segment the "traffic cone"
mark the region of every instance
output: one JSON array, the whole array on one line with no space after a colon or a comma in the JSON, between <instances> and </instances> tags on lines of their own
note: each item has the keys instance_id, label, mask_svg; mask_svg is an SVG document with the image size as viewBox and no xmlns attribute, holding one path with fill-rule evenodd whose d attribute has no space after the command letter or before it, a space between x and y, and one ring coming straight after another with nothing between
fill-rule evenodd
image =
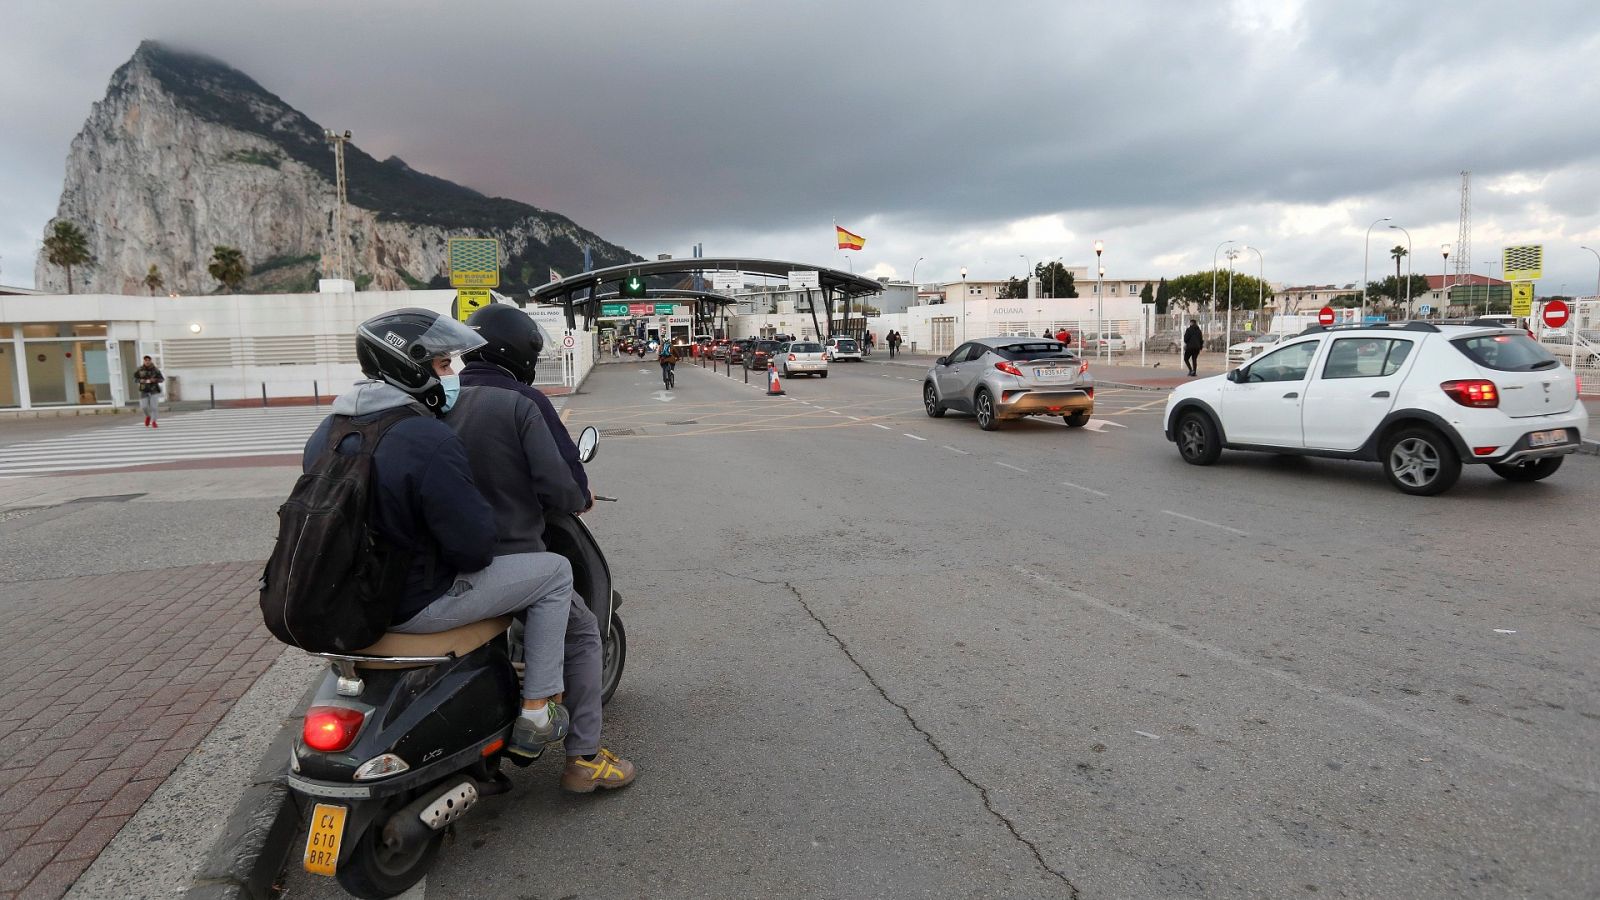
<instances>
[{"instance_id":1,"label":"traffic cone","mask_svg":"<svg viewBox=\"0 0 1600 900\"><path fill-rule=\"evenodd\" d=\"M767 396L780 396L786 394L781 386L776 366L769 362L768 377L768 385Z\"/></svg>"}]
</instances>

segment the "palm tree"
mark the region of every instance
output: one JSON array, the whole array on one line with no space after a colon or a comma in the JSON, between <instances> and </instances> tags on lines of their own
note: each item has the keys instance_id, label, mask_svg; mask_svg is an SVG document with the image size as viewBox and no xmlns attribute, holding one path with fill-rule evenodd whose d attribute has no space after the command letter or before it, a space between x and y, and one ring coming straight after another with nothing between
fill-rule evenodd
<instances>
[{"instance_id":1,"label":"palm tree","mask_svg":"<svg viewBox=\"0 0 1600 900\"><path fill-rule=\"evenodd\" d=\"M1407 249L1402 245L1397 245L1391 249L1390 254L1395 260L1396 268L1395 282L1398 287L1401 282L1401 264L1402 258L1408 255Z\"/></svg>"},{"instance_id":2,"label":"palm tree","mask_svg":"<svg viewBox=\"0 0 1600 900\"><path fill-rule=\"evenodd\" d=\"M164 279L157 266L152 264L142 282L153 295L160 291L164 286Z\"/></svg>"},{"instance_id":3,"label":"palm tree","mask_svg":"<svg viewBox=\"0 0 1600 900\"><path fill-rule=\"evenodd\" d=\"M74 293L72 268L91 262L93 258L88 249L86 236L80 228L70 221L58 220L53 224L51 234L43 240L47 262L64 268L67 278L67 293Z\"/></svg>"},{"instance_id":4,"label":"palm tree","mask_svg":"<svg viewBox=\"0 0 1600 900\"><path fill-rule=\"evenodd\" d=\"M235 292L244 279L246 274L242 253L236 248L223 245L214 246L213 256L207 271L230 292Z\"/></svg>"}]
</instances>

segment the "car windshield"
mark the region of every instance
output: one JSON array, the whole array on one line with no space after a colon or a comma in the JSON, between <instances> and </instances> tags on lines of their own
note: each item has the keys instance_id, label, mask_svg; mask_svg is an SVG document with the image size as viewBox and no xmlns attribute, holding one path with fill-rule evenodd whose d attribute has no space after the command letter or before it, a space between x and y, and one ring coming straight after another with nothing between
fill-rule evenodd
<instances>
[{"instance_id":1,"label":"car windshield","mask_svg":"<svg viewBox=\"0 0 1600 900\"><path fill-rule=\"evenodd\" d=\"M1452 342L1461 352L1478 365L1502 371L1534 371L1553 367L1558 364L1555 358L1543 347L1524 334L1492 334L1460 338Z\"/></svg>"},{"instance_id":2,"label":"car windshield","mask_svg":"<svg viewBox=\"0 0 1600 900\"><path fill-rule=\"evenodd\" d=\"M1067 358L1072 356L1071 352L1063 345L1057 342L1034 341L1007 345L991 349L995 354L1012 361L1057 357Z\"/></svg>"},{"instance_id":3,"label":"car windshield","mask_svg":"<svg viewBox=\"0 0 1600 900\"><path fill-rule=\"evenodd\" d=\"M822 348L820 344L812 343L793 343L790 348L792 352L803 353L818 353L822 352Z\"/></svg>"}]
</instances>

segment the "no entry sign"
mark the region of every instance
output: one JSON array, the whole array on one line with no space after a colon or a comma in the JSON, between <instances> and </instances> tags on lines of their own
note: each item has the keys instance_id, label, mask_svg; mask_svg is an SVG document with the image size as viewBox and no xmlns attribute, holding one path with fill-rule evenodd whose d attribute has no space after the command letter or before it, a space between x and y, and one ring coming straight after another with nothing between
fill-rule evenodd
<instances>
[{"instance_id":1,"label":"no entry sign","mask_svg":"<svg viewBox=\"0 0 1600 900\"><path fill-rule=\"evenodd\" d=\"M1325 306L1318 312L1318 321L1321 326L1330 326L1334 324L1335 320L1335 311L1330 306Z\"/></svg>"},{"instance_id":2,"label":"no entry sign","mask_svg":"<svg viewBox=\"0 0 1600 900\"><path fill-rule=\"evenodd\" d=\"M1551 300L1545 304L1542 313L1542 318L1545 325L1550 328L1561 328L1567 324L1570 314L1569 306L1563 300Z\"/></svg>"}]
</instances>

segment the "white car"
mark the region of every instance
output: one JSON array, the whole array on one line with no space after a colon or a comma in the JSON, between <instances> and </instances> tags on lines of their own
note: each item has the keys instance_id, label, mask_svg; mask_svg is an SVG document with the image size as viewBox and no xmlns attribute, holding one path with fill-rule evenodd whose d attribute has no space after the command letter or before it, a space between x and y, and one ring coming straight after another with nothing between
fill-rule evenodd
<instances>
[{"instance_id":1,"label":"white car","mask_svg":"<svg viewBox=\"0 0 1600 900\"><path fill-rule=\"evenodd\" d=\"M1280 334L1265 334L1251 337L1246 341L1234 344L1229 347L1227 353L1228 362L1242 362L1275 347L1290 335Z\"/></svg>"},{"instance_id":2,"label":"white car","mask_svg":"<svg viewBox=\"0 0 1600 900\"><path fill-rule=\"evenodd\" d=\"M825 379L828 375L829 364L823 345L813 341L796 341L780 344L774 356L777 368L781 376L786 378L793 374L818 375Z\"/></svg>"},{"instance_id":3,"label":"white car","mask_svg":"<svg viewBox=\"0 0 1600 900\"><path fill-rule=\"evenodd\" d=\"M1588 415L1579 399L1575 374L1520 329L1415 322L1359 326L1314 327L1231 372L1183 384L1168 395L1164 431L1188 463L1205 466L1215 462L1223 448L1381 462L1390 483L1407 494L1432 495L1448 489L1458 479L1463 463L1482 463L1510 482L1532 482L1550 476L1581 446Z\"/></svg>"},{"instance_id":4,"label":"white car","mask_svg":"<svg viewBox=\"0 0 1600 900\"><path fill-rule=\"evenodd\" d=\"M1097 335L1091 334L1085 335L1082 345L1091 352L1103 348L1110 352L1122 352L1127 350L1127 342L1123 335L1116 333L1109 333L1104 335Z\"/></svg>"},{"instance_id":5,"label":"white car","mask_svg":"<svg viewBox=\"0 0 1600 900\"><path fill-rule=\"evenodd\" d=\"M859 344L855 339L847 337L829 337L825 343L824 351L829 361L836 362L842 360L862 361L862 355Z\"/></svg>"},{"instance_id":6,"label":"white car","mask_svg":"<svg viewBox=\"0 0 1600 900\"><path fill-rule=\"evenodd\" d=\"M1591 368L1600 367L1600 331L1586 329L1578 331L1576 352L1574 355L1573 338L1570 330L1546 330L1539 338L1540 343L1558 359L1570 365L1575 357L1578 368Z\"/></svg>"}]
</instances>

